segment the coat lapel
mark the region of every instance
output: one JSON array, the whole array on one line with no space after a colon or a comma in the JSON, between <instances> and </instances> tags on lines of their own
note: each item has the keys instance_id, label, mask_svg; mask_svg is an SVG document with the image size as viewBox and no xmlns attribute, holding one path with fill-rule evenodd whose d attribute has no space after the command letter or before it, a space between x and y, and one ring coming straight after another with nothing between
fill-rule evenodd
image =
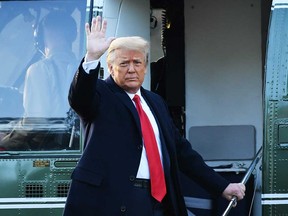
<instances>
[{"instance_id":1,"label":"coat lapel","mask_svg":"<svg viewBox=\"0 0 288 216\"><path fill-rule=\"evenodd\" d=\"M165 117L167 115L163 115L163 112L166 112L165 105L164 107L162 102L161 100L160 102L158 97L156 97L148 91L142 88L141 89L141 93L151 110L156 120L161 133L161 137L162 141L160 142L165 142L169 152L170 152L169 149L170 149L169 144L171 142L166 142L166 138L170 137L170 133L168 130L167 123L167 119L168 121L170 120Z\"/></svg>"},{"instance_id":2,"label":"coat lapel","mask_svg":"<svg viewBox=\"0 0 288 216\"><path fill-rule=\"evenodd\" d=\"M143 88L141 88L141 93L142 97L143 97L150 108L154 116L154 117L158 123L158 125L161 129L162 127L159 126L162 125L161 112L161 110L159 110L160 107L157 103L156 99L153 99L151 95L148 91ZM163 113L163 110L162 111Z\"/></svg>"},{"instance_id":3,"label":"coat lapel","mask_svg":"<svg viewBox=\"0 0 288 216\"><path fill-rule=\"evenodd\" d=\"M140 134L141 134L141 128L140 121L137 110L136 109L133 103L130 98L125 91L116 84L111 76L111 74L105 81L108 85L110 88L120 100L128 109L132 115L134 119Z\"/></svg>"},{"instance_id":4,"label":"coat lapel","mask_svg":"<svg viewBox=\"0 0 288 216\"><path fill-rule=\"evenodd\" d=\"M142 88L141 91L141 93L153 114L158 126L160 136L162 151L164 167L166 177L168 174L168 177L170 172L169 172L171 164L170 163L170 158L169 151L167 147L167 145L170 143L165 140L165 136L167 136L167 134L165 131L166 128L161 113L163 113L163 110L158 108L162 107L158 104L156 103L158 102L156 98L153 99L153 95L150 94L150 92Z\"/></svg>"}]
</instances>

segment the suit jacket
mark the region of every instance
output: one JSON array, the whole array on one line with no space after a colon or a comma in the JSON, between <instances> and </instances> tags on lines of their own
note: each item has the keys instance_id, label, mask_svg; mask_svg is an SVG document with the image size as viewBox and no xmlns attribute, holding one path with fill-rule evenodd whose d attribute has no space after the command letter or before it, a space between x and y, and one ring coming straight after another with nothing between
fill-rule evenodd
<instances>
[{"instance_id":1,"label":"suit jacket","mask_svg":"<svg viewBox=\"0 0 288 216\"><path fill-rule=\"evenodd\" d=\"M141 133L140 122L136 108L126 92L118 86L110 76L105 81L98 79L100 64L88 74L80 66L72 82L69 94L69 100L71 107L79 114L84 130L85 149L72 175L72 181L65 208L64 215L71 216L77 215L94 216L115 216L119 215L134 216L152 216L150 200L145 200L145 190L133 186L139 165L143 145ZM206 165L200 155L191 148L191 144L179 134L170 117L166 104L160 96L141 87L141 92L155 117L159 128L161 140L168 199L171 207L171 215L180 216L186 216L187 214L179 182L179 172L182 171L188 176L216 195L220 195L229 183Z\"/></svg>"}]
</instances>

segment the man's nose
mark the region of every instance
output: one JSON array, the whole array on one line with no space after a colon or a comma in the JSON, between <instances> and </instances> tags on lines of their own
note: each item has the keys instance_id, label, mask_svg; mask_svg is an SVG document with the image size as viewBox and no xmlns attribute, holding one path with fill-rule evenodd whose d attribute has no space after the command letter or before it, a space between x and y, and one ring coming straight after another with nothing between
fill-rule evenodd
<instances>
[{"instance_id":1,"label":"man's nose","mask_svg":"<svg viewBox=\"0 0 288 216\"><path fill-rule=\"evenodd\" d=\"M135 70L134 64L132 63L130 63L128 67L128 72L134 72Z\"/></svg>"}]
</instances>

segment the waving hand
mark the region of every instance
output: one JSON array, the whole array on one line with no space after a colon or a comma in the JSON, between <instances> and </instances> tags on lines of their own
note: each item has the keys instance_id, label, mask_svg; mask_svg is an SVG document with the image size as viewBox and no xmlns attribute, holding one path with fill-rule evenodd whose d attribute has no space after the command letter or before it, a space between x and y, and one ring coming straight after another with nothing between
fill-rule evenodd
<instances>
[{"instance_id":1,"label":"waving hand","mask_svg":"<svg viewBox=\"0 0 288 216\"><path fill-rule=\"evenodd\" d=\"M91 29L89 23L86 23L85 27L86 33L86 50L87 48L86 57L86 61L91 61L99 59L105 52L109 47L110 43L116 38L112 37L106 38L107 21L106 20L102 20L100 16L95 17L92 20Z\"/></svg>"}]
</instances>

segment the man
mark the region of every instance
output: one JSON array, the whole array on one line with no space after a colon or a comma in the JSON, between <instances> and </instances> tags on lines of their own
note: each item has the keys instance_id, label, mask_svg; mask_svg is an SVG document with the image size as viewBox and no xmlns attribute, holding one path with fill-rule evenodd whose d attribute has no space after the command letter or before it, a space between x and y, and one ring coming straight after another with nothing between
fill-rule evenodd
<instances>
[{"instance_id":1,"label":"man","mask_svg":"<svg viewBox=\"0 0 288 216\"><path fill-rule=\"evenodd\" d=\"M75 64L76 58L72 50L72 44L77 35L77 26L73 17L68 12L57 10L49 13L42 19L35 32L39 51L43 53L44 58L36 62L29 67L26 74L23 95L24 118L18 122L17 127L3 138L0 142L0 149L10 151L39 150L51 150L67 148L70 137L68 134L60 133L54 133L50 127L53 122L53 118L66 118L70 108L67 98L67 94L75 71L78 66Z\"/></svg>"},{"instance_id":2,"label":"man","mask_svg":"<svg viewBox=\"0 0 288 216\"><path fill-rule=\"evenodd\" d=\"M69 105L67 101L67 93L75 71L77 69L77 65L75 65L76 58L72 50L72 44L77 35L77 26L73 17L65 11L52 11L43 18L35 31L36 43L40 52L44 55L44 58L30 66L27 70L23 95L24 117L45 118L67 117L67 113L69 110ZM62 28L64 24L66 28Z\"/></svg>"},{"instance_id":3,"label":"man","mask_svg":"<svg viewBox=\"0 0 288 216\"><path fill-rule=\"evenodd\" d=\"M91 27L86 23L87 51L84 62L81 63L72 83L69 94L69 101L71 106L79 115L83 125L85 137L85 150L72 175L72 181L64 212L64 216L115 216L119 215L136 216L186 216L187 212L181 192L178 178L180 170L207 189L214 195L222 195L229 200L235 195L240 201L244 196L245 188L243 184L230 184L213 170L207 166L199 154L192 149L190 143L180 135L173 124L166 106L162 98L158 95L146 90L141 86L144 80L148 59L149 47L147 42L139 37L105 38L107 23L105 19L101 25L101 17L93 18ZM104 81L97 78L100 68L99 59L108 48L107 61L110 76ZM155 154L151 157L152 149L150 144L154 142ZM152 136L146 134L149 129L153 129ZM157 165L158 171L153 170Z\"/></svg>"}]
</instances>

